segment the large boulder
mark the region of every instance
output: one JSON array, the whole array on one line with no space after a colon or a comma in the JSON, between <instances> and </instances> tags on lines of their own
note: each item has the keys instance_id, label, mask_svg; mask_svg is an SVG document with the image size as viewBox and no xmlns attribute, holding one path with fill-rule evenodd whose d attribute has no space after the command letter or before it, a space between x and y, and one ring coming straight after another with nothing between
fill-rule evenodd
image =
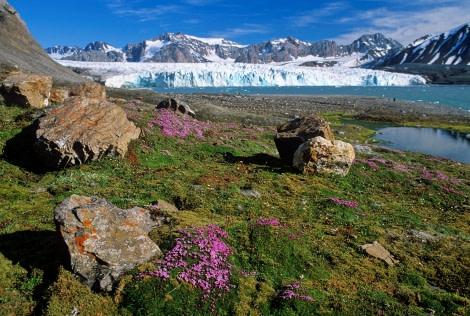
<instances>
[{"instance_id":1,"label":"large boulder","mask_svg":"<svg viewBox=\"0 0 470 316\"><path fill-rule=\"evenodd\" d=\"M139 137L140 129L127 119L125 112L115 104L82 97L70 97L63 104L48 111L43 117L39 118L36 133L35 149L38 156L47 168L54 169L85 163L89 161L96 160L107 155L115 155L124 156L127 151L129 142Z\"/></svg>"},{"instance_id":2,"label":"large boulder","mask_svg":"<svg viewBox=\"0 0 470 316\"><path fill-rule=\"evenodd\" d=\"M174 112L178 114L187 115L192 116L190 117L195 117L195 112L185 103L181 101L174 98L169 98L167 99L162 101L156 106L158 110L159 109L163 108Z\"/></svg>"},{"instance_id":3,"label":"large boulder","mask_svg":"<svg viewBox=\"0 0 470 316\"><path fill-rule=\"evenodd\" d=\"M298 118L286 123L280 124L277 128L277 133L274 140L281 159L286 164L291 165L293 160L294 153L300 145L306 141L315 137L320 136L328 140L333 141L334 137L327 122L323 118L316 116L308 116L310 117Z\"/></svg>"},{"instance_id":4,"label":"large boulder","mask_svg":"<svg viewBox=\"0 0 470 316\"><path fill-rule=\"evenodd\" d=\"M146 263L153 258L161 255L161 249L148 237L148 233L153 229L163 224L164 219L156 216L148 210L138 207L125 210L119 208L104 199L72 195L56 207L54 211L54 218L58 231L63 238L70 254L71 266L74 274L80 277L84 284L92 288L110 291L118 278L124 273L139 265Z\"/></svg>"},{"instance_id":5,"label":"large boulder","mask_svg":"<svg viewBox=\"0 0 470 316\"><path fill-rule=\"evenodd\" d=\"M304 173L332 173L346 176L355 158L355 154L353 146L351 144L336 140L331 141L319 136L316 137L305 142L299 146L294 155L293 162L293 166L300 171Z\"/></svg>"},{"instance_id":6,"label":"large boulder","mask_svg":"<svg viewBox=\"0 0 470 316\"><path fill-rule=\"evenodd\" d=\"M0 92L8 105L15 105L24 107L39 108L43 108L49 104L49 98L52 86L52 77L47 75L20 73L16 73L11 75L7 76L0 87Z\"/></svg>"},{"instance_id":7,"label":"large boulder","mask_svg":"<svg viewBox=\"0 0 470 316\"><path fill-rule=\"evenodd\" d=\"M72 86L69 90L69 96L80 96L90 98L97 99L101 101L106 101L106 90L105 86L96 82L86 82L81 84Z\"/></svg>"}]
</instances>

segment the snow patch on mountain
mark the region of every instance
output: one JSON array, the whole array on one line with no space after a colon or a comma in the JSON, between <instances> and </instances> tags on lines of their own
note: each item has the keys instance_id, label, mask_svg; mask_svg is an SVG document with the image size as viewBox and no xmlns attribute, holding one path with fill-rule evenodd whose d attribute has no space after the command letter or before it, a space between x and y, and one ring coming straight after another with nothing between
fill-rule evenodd
<instances>
[{"instance_id":1,"label":"snow patch on mountain","mask_svg":"<svg viewBox=\"0 0 470 316\"><path fill-rule=\"evenodd\" d=\"M303 67L295 63L271 64L267 65L259 64L222 63L124 63L111 62L107 63L93 62L81 62L60 60L63 66L87 69L91 74L104 76L106 86L112 87L145 88L222 87L263 86L267 87L274 86L401 86L426 84L425 79L421 76L355 68L339 67L322 68L314 67Z\"/></svg>"}]
</instances>

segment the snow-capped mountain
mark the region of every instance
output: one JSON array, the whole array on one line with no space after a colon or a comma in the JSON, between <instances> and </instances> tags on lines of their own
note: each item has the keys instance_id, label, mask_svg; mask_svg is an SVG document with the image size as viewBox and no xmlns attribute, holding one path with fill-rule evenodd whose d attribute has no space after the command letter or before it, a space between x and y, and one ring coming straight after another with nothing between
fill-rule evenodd
<instances>
[{"instance_id":1,"label":"snow-capped mountain","mask_svg":"<svg viewBox=\"0 0 470 316\"><path fill-rule=\"evenodd\" d=\"M77 46L70 47L68 46L53 46L55 47L50 47L46 49L47 54L54 59L65 59L69 57L70 56L74 56L80 54L83 50L83 49Z\"/></svg>"},{"instance_id":2,"label":"snow-capped mountain","mask_svg":"<svg viewBox=\"0 0 470 316\"><path fill-rule=\"evenodd\" d=\"M127 61L134 62L177 62L193 63L231 59L233 55L236 55L236 51L244 46L237 43L220 38L201 38L180 33L165 33L151 40L143 41L139 43L126 45L123 50L127 57Z\"/></svg>"},{"instance_id":3,"label":"snow-capped mountain","mask_svg":"<svg viewBox=\"0 0 470 316\"><path fill-rule=\"evenodd\" d=\"M63 46L60 50L52 48L46 50L55 59L104 62L115 61L123 61L122 56L125 56L125 61L132 62L174 62L195 63L215 61L220 61L246 63L260 63L283 62L291 61L306 57L324 58L348 56L362 54L353 65L357 65L383 55L388 52L402 47L400 43L381 34L365 35L348 45L339 45L332 41L309 42L301 41L292 37L282 38L258 44L244 45L219 38L201 38L180 33L165 33L153 39L127 45L121 50L112 47L108 44L96 42L88 45L84 50L67 50Z\"/></svg>"},{"instance_id":4,"label":"snow-capped mountain","mask_svg":"<svg viewBox=\"0 0 470 316\"><path fill-rule=\"evenodd\" d=\"M46 51L51 57L55 59L59 59L81 61L89 61L112 62L121 62L126 61L126 56L121 49L113 47L109 44L104 42L100 42L96 41L90 43L83 49L79 47L56 46L46 49Z\"/></svg>"},{"instance_id":5,"label":"snow-capped mountain","mask_svg":"<svg viewBox=\"0 0 470 316\"><path fill-rule=\"evenodd\" d=\"M413 63L435 65L470 65L470 22L447 32L434 36L428 35L416 40L409 45L396 52L375 60L368 64L366 68L380 68L390 66Z\"/></svg>"}]
</instances>

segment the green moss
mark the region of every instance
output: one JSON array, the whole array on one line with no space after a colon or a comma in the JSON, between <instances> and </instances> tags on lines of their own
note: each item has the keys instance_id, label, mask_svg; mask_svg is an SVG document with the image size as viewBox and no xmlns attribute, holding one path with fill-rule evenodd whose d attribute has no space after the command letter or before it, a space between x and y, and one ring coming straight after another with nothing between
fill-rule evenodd
<instances>
[{"instance_id":1,"label":"green moss","mask_svg":"<svg viewBox=\"0 0 470 316\"><path fill-rule=\"evenodd\" d=\"M235 286L229 296L215 308L220 314L259 315L319 314L348 315L376 314L413 315L429 314L431 310L446 314L466 314L470 308L470 227L469 223L470 169L468 165L411 152L401 152L373 146L370 154L357 152L356 160L347 176L299 174L280 162L273 140L275 127L259 128L228 123L212 124L203 138L191 137L181 138L162 135L159 129L145 130L144 137L132 143L126 157L110 157L85 165L42 174L4 155L0 157L0 247L3 255L0 259L0 299L9 313L27 314L33 311L50 315L70 315L75 308L85 315L130 314L154 309L168 315L183 314L188 303L197 304L200 299L192 288L175 280L165 283L159 281L137 282L129 275L124 277L117 291L108 295L90 292L64 270L56 271L64 262L54 258L54 236L53 208L71 194L102 197L122 208L147 205L161 199L176 205L180 211L171 213L171 223L149 234L165 250L171 249L176 229L217 224L229 233L227 243L234 252L232 259ZM32 120L25 109L0 107L0 145L2 151ZM366 144L371 129L361 126L340 113L326 114L337 139ZM274 297L285 285L294 281L301 281L307 294L316 299L314 304L297 301L281 302ZM378 241L401 262L392 268L362 252L360 245ZM143 129L155 115L152 105L143 104L138 111L129 110ZM278 220L278 226L256 225L260 217ZM357 203L357 207L350 207L327 200L333 198Z\"/></svg>"},{"instance_id":2,"label":"green moss","mask_svg":"<svg viewBox=\"0 0 470 316\"><path fill-rule=\"evenodd\" d=\"M14 264L0 253L0 304L2 312L2 315L29 315L34 309L36 304L33 299L32 294L32 288L34 288L37 278L31 279L32 281L28 278L28 272L17 264Z\"/></svg>"},{"instance_id":3,"label":"green moss","mask_svg":"<svg viewBox=\"0 0 470 316\"><path fill-rule=\"evenodd\" d=\"M49 296L44 314L51 316L67 315L75 313L79 313L85 315L118 315L118 310L116 305L110 297L91 292L87 287L82 284L69 272L63 269L60 269L57 279L52 285L49 290Z\"/></svg>"}]
</instances>

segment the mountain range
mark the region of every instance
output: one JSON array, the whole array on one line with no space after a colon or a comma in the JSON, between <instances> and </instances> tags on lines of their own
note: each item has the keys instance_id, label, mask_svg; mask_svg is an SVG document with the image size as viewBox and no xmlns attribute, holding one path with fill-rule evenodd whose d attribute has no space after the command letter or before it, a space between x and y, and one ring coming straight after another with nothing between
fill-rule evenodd
<instances>
[{"instance_id":1,"label":"mountain range","mask_svg":"<svg viewBox=\"0 0 470 316\"><path fill-rule=\"evenodd\" d=\"M239 63L256 63L287 62L297 60L305 60L304 66L329 66L336 65L339 59L348 60L347 66L361 66L365 68L379 69L406 64L449 65L470 65L470 22L447 32L437 35L426 35L405 46L394 40L379 33L364 35L347 45L339 45L333 41L325 40L317 42L309 42L290 37L276 39L256 44L245 45L219 38L201 38L181 33L165 33L153 39L127 45L122 48L116 48L105 42L92 42L83 49L79 47L58 46L47 48L46 52L53 58L67 60L101 62L147 62L196 63L216 61L229 61Z\"/></svg>"},{"instance_id":2,"label":"mountain range","mask_svg":"<svg viewBox=\"0 0 470 316\"><path fill-rule=\"evenodd\" d=\"M53 58L66 60L104 62L149 62L196 63L216 61L230 61L238 63L256 63L286 62L304 58L316 59L323 58L334 58L350 56L356 56L363 62L387 55L402 48L400 43L379 33L370 35L364 35L348 45L339 45L333 41L306 42L292 37L281 38L257 44L245 45L219 38L201 38L180 33L165 33L151 40L147 40L133 44L128 44L121 49L116 48L105 42L92 42L83 49L79 47L58 46L47 48L46 52Z\"/></svg>"}]
</instances>

